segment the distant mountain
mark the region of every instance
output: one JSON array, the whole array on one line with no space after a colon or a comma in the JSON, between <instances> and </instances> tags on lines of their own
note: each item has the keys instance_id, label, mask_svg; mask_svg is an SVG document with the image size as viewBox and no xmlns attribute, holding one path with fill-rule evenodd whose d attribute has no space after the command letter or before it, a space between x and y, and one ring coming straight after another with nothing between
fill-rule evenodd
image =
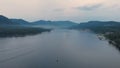
<instances>
[{"instance_id":1,"label":"distant mountain","mask_svg":"<svg viewBox=\"0 0 120 68\"><path fill-rule=\"evenodd\" d=\"M0 37L22 37L28 35L32 35L41 33L47 31L51 31L51 29L47 29L34 27L31 26L23 26L27 24L28 25L29 23L28 22L21 19L10 19L4 16L0 15Z\"/></svg>"},{"instance_id":2,"label":"distant mountain","mask_svg":"<svg viewBox=\"0 0 120 68\"><path fill-rule=\"evenodd\" d=\"M39 20L41 21L37 21L31 23L34 25L49 25L53 22L51 21Z\"/></svg>"},{"instance_id":3,"label":"distant mountain","mask_svg":"<svg viewBox=\"0 0 120 68\"><path fill-rule=\"evenodd\" d=\"M69 27L73 29L89 28L100 27L114 27L112 26L118 27L116 26L120 27L120 22L110 21L91 21L83 23L78 24L70 21L48 21L42 20L34 22L29 22L22 19L10 19L2 15L0 15L0 25L3 26L3 25L6 26L11 25L24 26L24 25L27 26L25 25L37 27L50 28L69 28Z\"/></svg>"},{"instance_id":4,"label":"distant mountain","mask_svg":"<svg viewBox=\"0 0 120 68\"><path fill-rule=\"evenodd\" d=\"M115 27L113 26L117 27L118 26L119 27L120 26L120 22L110 21L91 21L84 23L80 23L80 24L76 26L72 26L71 28L76 29L84 28L88 28L101 27Z\"/></svg>"},{"instance_id":5,"label":"distant mountain","mask_svg":"<svg viewBox=\"0 0 120 68\"><path fill-rule=\"evenodd\" d=\"M6 17L2 15L0 15L0 25L8 25L17 24L15 23L14 23L9 19Z\"/></svg>"},{"instance_id":6,"label":"distant mountain","mask_svg":"<svg viewBox=\"0 0 120 68\"><path fill-rule=\"evenodd\" d=\"M70 21L49 21L39 20L41 21L32 22L32 25L35 25L40 26L38 25L43 26L53 27L54 29L54 27L59 28L67 28L68 27L77 25L78 24Z\"/></svg>"},{"instance_id":7,"label":"distant mountain","mask_svg":"<svg viewBox=\"0 0 120 68\"><path fill-rule=\"evenodd\" d=\"M77 25L78 24L70 21L53 21L53 22L55 25L66 26L68 27Z\"/></svg>"},{"instance_id":8,"label":"distant mountain","mask_svg":"<svg viewBox=\"0 0 120 68\"><path fill-rule=\"evenodd\" d=\"M22 19L10 19L11 21L18 24L19 25L30 25L30 23L29 22Z\"/></svg>"},{"instance_id":9,"label":"distant mountain","mask_svg":"<svg viewBox=\"0 0 120 68\"><path fill-rule=\"evenodd\" d=\"M19 25L25 25L37 27L50 28L65 28L77 25L79 24L69 21L48 21L42 20L33 22L29 22L22 19L10 19L11 21Z\"/></svg>"}]
</instances>

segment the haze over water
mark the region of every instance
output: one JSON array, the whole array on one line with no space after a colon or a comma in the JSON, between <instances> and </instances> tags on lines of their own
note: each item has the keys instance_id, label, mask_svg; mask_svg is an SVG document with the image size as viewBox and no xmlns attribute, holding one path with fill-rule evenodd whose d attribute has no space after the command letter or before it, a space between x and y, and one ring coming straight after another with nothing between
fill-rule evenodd
<instances>
[{"instance_id":1,"label":"haze over water","mask_svg":"<svg viewBox=\"0 0 120 68\"><path fill-rule=\"evenodd\" d=\"M99 40L96 34L91 33L89 32L73 30L52 30L54 31L43 33L38 35L22 37L4 38L0 38L0 68L120 68L120 55L118 50L111 45L105 40ZM56 61L57 59L57 63Z\"/></svg>"}]
</instances>

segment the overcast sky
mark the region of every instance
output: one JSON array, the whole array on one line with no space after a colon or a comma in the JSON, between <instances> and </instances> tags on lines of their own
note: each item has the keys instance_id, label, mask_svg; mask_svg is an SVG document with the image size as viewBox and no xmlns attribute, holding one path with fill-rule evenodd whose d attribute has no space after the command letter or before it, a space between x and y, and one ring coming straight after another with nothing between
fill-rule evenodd
<instances>
[{"instance_id":1,"label":"overcast sky","mask_svg":"<svg viewBox=\"0 0 120 68\"><path fill-rule=\"evenodd\" d=\"M69 20L77 22L84 22L94 20L94 21L98 20L103 21L112 21L110 20L116 21L120 21L120 0L0 0L0 14L3 15L4 15L10 18L20 18L24 19L28 21L45 20Z\"/></svg>"}]
</instances>

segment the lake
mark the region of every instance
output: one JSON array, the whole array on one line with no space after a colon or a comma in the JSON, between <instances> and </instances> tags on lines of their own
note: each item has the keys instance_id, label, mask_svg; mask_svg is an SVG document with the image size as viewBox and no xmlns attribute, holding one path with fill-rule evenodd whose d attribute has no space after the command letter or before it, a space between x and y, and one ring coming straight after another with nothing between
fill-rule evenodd
<instances>
[{"instance_id":1,"label":"lake","mask_svg":"<svg viewBox=\"0 0 120 68\"><path fill-rule=\"evenodd\" d=\"M45 32L41 34L32 36L20 37L4 38L0 38L0 68L120 68L120 53L118 49L108 43L107 40L100 40L97 36L96 34L90 32L73 30L61 30L57 29L59 30L54 30L50 32Z\"/></svg>"}]
</instances>

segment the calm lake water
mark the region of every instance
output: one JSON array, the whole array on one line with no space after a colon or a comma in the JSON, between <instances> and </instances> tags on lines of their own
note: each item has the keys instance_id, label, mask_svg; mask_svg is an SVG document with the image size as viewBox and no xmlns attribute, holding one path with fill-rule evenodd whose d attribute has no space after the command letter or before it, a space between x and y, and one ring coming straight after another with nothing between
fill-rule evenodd
<instances>
[{"instance_id":1,"label":"calm lake water","mask_svg":"<svg viewBox=\"0 0 120 68\"><path fill-rule=\"evenodd\" d=\"M22 37L12 38L0 38L0 68L120 68L120 52L114 46L110 45L107 41L98 39L97 35L93 34L93 33L81 31L69 30L54 30L54 31L43 33L38 35Z\"/></svg>"}]
</instances>

